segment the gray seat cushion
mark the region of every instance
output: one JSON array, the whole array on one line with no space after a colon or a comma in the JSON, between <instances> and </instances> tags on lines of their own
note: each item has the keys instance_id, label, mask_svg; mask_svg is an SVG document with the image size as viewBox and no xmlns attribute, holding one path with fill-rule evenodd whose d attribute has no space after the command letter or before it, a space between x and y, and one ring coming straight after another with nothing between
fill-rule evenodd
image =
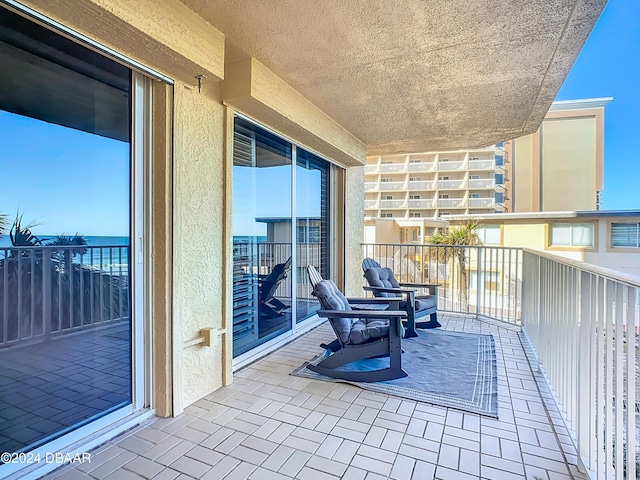
<instances>
[{"instance_id":1,"label":"gray seat cushion","mask_svg":"<svg viewBox=\"0 0 640 480\"><path fill-rule=\"evenodd\" d=\"M348 318L333 318L329 320L335 332L342 344L361 344L379 338L387 336L389 331L389 323L387 319L376 319L372 320ZM319 300L324 310L348 311L352 311L351 307L346 299L338 289L336 285L330 280L323 280L314 287L313 293Z\"/></svg>"},{"instance_id":2,"label":"gray seat cushion","mask_svg":"<svg viewBox=\"0 0 640 480\"><path fill-rule=\"evenodd\" d=\"M381 319L370 320L364 319L359 319L354 322L349 337L349 343L354 344L361 344L379 338L387 336L389 331L389 324L387 320Z\"/></svg>"},{"instance_id":3,"label":"gray seat cushion","mask_svg":"<svg viewBox=\"0 0 640 480\"><path fill-rule=\"evenodd\" d=\"M421 296L415 300L415 310L420 311L429 309L437 307L437 297L434 295L429 295L425 296Z\"/></svg>"}]
</instances>

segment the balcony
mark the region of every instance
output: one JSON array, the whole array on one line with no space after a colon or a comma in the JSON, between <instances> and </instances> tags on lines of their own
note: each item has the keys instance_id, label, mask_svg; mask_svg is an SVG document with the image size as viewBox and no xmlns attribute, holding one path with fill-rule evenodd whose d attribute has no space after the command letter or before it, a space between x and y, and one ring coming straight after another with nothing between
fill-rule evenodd
<instances>
[{"instance_id":1,"label":"balcony","mask_svg":"<svg viewBox=\"0 0 640 480\"><path fill-rule=\"evenodd\" d=\"M436 208L435 207L435 201L433 200L419 199L409 199L408 204L409 208L428 209Z\"/></svg>"},{"instance_id":2,"label":"balcony","mask_svg":"<svg viewBox=\"0 0 640 480\"><path fill-rule=\"evenodd\" d=\"M454 190L466 188L466 180L462 179L456 180L438 180L438 189L452 189Z\"/></svg>"},{"instance_id":3,"label":"balcony","mask_svg":"<svg viewBox=\"0 0 640 480\"><path fill-rule=\"evenodd\" d=\"M465 166L465 161L452 161L442 162L442 161L438 163L438 170L441 171L456 171L463 170Z\"/></svg>"},{"instance_id":4,"label":"balcony","mask_svg":"<svg viewBox=\"0 0 640 480\"><path fill-rule=\"evenodd\" d=\"M377 209L379 208L379 204L377 200L365 200L365 209Z\"/></svg>"},{"instance_id":5,"label":"balcony","mask_svg":"<svg viewBox=\"0 0 640 480\"><path fill-rule=\"evenodd\" d=\"M476 171L479 170L495 170L496 166L495 164L495 160L470 160L468 164L468 169Z\"/></svg>"},{"instance_id":6,"label":"balcony","mask_svg":"<svg viewBox=\"0 0 640 480\"><path fill-rule=\"evenodd\" d=\"M436 162L422 162L418 163L409 163L409 164L408 168L410 173L417 172L429 172L434 171L435 163Z\"/></svg>"},{"instance_id":7,"label":"balcony","mask_svg":"<svg viewBox=\"0 0 640 480\"><path fill-rule=\"evenodd\" d=\"M444 199L440 198L438 201L438 208L466 208L466 200L463 198L448 198Z\"/></svg>"},{"instance_id":8,"label":"balcony","mask_svg":"<svg viewBox=\"0 0 640 480\"><path fill-rule=\"evenodd\" d=\"M493 208L495 205L495 198L469 198L468 202L469 208Z\"/></svg>"},{"instance_id":9,"label":"balcony","mask_svg":"<svg viewBox=\"0 0 640 480\"><path fill-rule=\"evenodd\" d=\"M468 189L495 189L495 179L469 179L468 184Z\"/></svg>"},{"instance_id":10,"label":"balcony","mask_svg":"<svg viewBox=\"0 0 640 480\"><path fill-rule=\"evenodd\" d=\"M364 167L365 175L377 174L378 172L378 166L377 164L375 165L367 165Z\"/></svg>"},{"instance_id":11,"label":"balcony","mask_svg":"<svg viewBox=\"0 0 640 480\"><path fill-rule=\"evenodd\" d=\"M444 478L588 478L581 461L595 478L636 478L638 438L640 307L640 282L603 269L537 252L515 248L379 244L363 245L363 257L370 257L397 273L399 282L437 283L441 330L493 335L497 360L499 417L495 419L364 390L350 384L326 382L290 376L291 370L322 350L317 346L334 335L326 323L236 373L232 384L211 393L175 418L159 419L135 428L92 452L91 463L68 465L48 476L49 480L86 475L99 479L109 468L112 478L130 478L134 472L146 478L185 470L197 477L270 478L320 476L328 478L366 477L368 473L399 479Z\"/></svg>"},{"instance_id":12,"label":"balcony","mask_svg":"<svg viewBox=\"0 0 640 480\"><path fill-rule=\"evenodd\" d=\"M410 181L408 182L409 190L415 191L434 190L435 188L435 180L431 181Z\"/></svg>"},{"instance_id":13,"label":"balcony","mask_svg":"<svg viewBox=\"0 0 640 480\"><path fill-rule=\"evenodd\" d=\"M404 190L405 184L405 182L381 182L380 185L380 190L387 191L395 191Z\"/></svg>"},{"instance_id":14,"label":"balcony","mask_svg":"<svg viewBox=\"0 0 640 480\"><path fill-rule=\"evenodd\" d=\"M365 192L377 191L379 187L377 182L365 182L364 189Z\"/></svg>"},{"instance_id":15,"label":"balcony","mask_svg":"<svg viewBox=\"0 0 640 480\"><path fill-rule=\"evenodd\" d=\"M383 173L400 173L406 171L405 168L405 164L384 164L380 165L380 172Z\"/></svg>"},{"instance_id":16,"label":"balcony","mask_svg":"<svg viewBox=\"0 0 640 480\"><path fill-rule=\"evenodd\" d=\"M392 209L405 208L406 203L405 200L381 200L380 203L380 207L384 209Z\"/></svg>"}]
</instances>

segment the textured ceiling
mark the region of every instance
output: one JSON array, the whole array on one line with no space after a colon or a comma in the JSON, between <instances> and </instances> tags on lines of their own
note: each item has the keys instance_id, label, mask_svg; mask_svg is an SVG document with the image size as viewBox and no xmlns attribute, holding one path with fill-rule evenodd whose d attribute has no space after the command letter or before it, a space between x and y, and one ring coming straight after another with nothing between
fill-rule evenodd
<instances>
[{"instance_id":1,"label":"textured ceiling","mask_svg":"<svg viewBox=\"0 0 640 480\"><path fill-rule=\"evenodd\" d=\"M226 62L252 55L365 143L369 154L440 150L483 146L536 131L576 57L604 7L606 0L331 0L264 0L248 1L210 0L181 0L226 36Z\"/></svg>"}]
</instances>

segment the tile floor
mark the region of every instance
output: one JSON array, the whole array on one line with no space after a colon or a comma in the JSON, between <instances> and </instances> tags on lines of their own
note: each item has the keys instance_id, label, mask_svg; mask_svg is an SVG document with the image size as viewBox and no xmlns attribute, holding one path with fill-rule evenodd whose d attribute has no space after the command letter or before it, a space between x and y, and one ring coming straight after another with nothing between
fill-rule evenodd
<instances>
[{"instance_id":1,"label":"tile floor","mask_svg":"<svg viewBox=\"0 0 640 480\"><path fill-rule=\"evenodd\" d=\"M130 431L93 451L90 463L64 467L48 475L47 480L111 479L118 480L149 478L156 480L214 479L301 480L360 479L482 479L499 480L518 479L545 480L585 478L575 467L576 456L558 413L551 405L549 389L531 370L517 328L457 315L443 315L439 318L447 330L492 334L495 338L499 381L499 420L436 406L365 391L353 386L292 377L289 372L320 351L318 344L332 337L330 327L324 325L236 373L233 384L216 391L189 407L179 417L153 420Z\"/></svg>"}]
</instances>

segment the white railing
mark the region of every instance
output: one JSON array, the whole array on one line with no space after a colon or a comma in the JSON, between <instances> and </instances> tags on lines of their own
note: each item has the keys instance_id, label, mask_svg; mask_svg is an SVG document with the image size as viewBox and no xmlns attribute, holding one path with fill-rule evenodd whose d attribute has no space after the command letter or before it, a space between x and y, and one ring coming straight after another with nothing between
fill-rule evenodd
<instances>
[{"instance_id":1,"label":"white railing","mask_svg":"<svg viewBox=\"0 0 640 480\"><path fill-rule=\"evenodd\" d=\"M380 165L380 172L383 173L396 173L401 172L405 170L405 164L384 164Z\"/></svg>"},{"instance_id":2,"label":"white railing","mask_svg":"<svg viewBox=\"0 0 640 480\"><path fill-rule=\"evenodd\" d=\"M365 174L374 174L378 173L378 165L366 165L365 168Z\"/></svg>"},{"instance_id":3,"label":"white railing","mask_svg":"<svg viewBox=\"0 0 640 480\"><path fill-rule=\"evenodd\" d=\"M438 310L471 313L475 313L515 325L520 325L521 306L522 250L517 248L474 246L458 246L395 244L363 244L363 258L373 258L384 267L392 268L398 282L427 283L436 283L440 285L438 289Z\"/></svg>"},{"instance_id":4,"label":"white railing","mask_svg":"<svg viewBox=\"0 0 640 480\"><path fill-rule=\"evenodd\" d=\"M459 179L455 180L439 180L438 183L438 188L441 189L458 189L465 188L465 183L467 182L463 179Z\"/></svg>"},{"instance_id":5,"label":"white railing","mask_svg":"<svg viewBox=\"0 0 640 480\"><path fill-rule=\"evenodd\" d=\"M365 200L365 209L375 209L379 208L378 205L378 201L376 200Z\"/></svg>"},{"instance_id":6,"label":"white railing","mask_svg":"<svg viewBox=\"0 0 640 480\"><path fill-rule=\"evenodd\" d=\"M640 279L616 272L544 253L526 250L524 256L523 301L523 328L535 352L539 368L543 372L552 388L584 465L593 473L593 478L614 479L634 479L640 474L640 433L639 429L640 381L638 377L640 365Z\"/></svg>"},{"instance_id":7,"label":"white railing","mask_svg":"<svg viewBox=\"0 0 640 480\"><path fill-rule=\"evenodd\" d=\"M15 345L49 340L54 336L129 319L129 284L128 279L129 247L120 245L94 247L90 246L52 246L0 248L0 348Z\"/></svg>"},{"instance_id":8,"label":"white railing","mask_svg":"<svg viewBox=\"0 0 640 480\"><path fill-rule=\"evenodd\" d=\"M409 207L412 208L434 208L434 201L432 200L414 199L410 199L409 202Z\"/></svg>"},{"instance_id":9,"label":"white railing","mask_svg":"<svg viewBox=\"0 0 640 480\"><path fill-rule=\"evenodd\" d=\"M469 201L469 207L472 208L492 208L495 204L495 199L493 198L469 198L468 203Z\"/></svg>"},{"instance_id":10,"label":"white railing","mask_svg":"<svg viewBox=\"0 0 640 480\"><path fill-rule=\"evenodd\" d=\"M421 162L419 163L410 163L409 166L409 172L424 172L433 171L434 169L435 163L433 162Z\"/></svg>"},{"instance_id":11,"label":"white railing","mask_svg":"<svg viewBox=\"0 0 640 480\"><path fill-rule=\"evenodd\" d=\"M468 168L470 170L495 170L495 160L470 160Z\"/></svg>"},{"instance_id":12,"label":"white railing","mask_svg":"<svg viewBox=\"0 0 640 480\"><path fill-rule=\"evenodd\" d=\"M404 190L404 187L405 183L403 182L381 182L380 185L380 189L383 190Z\"/></svg>"},{"instance_id":13,"label":"white railing","mask_svg":"<svg viewBox=\"0 0 640 480\"><path fill-rule=\"evenodd\" d=\"M431 181L409 181L408 185L410 190L431 190L435 189L435 180Z\"/></svg>"},{"instance_id":14,"label":"white railing","mask_svg":"<svg viewBox=\"0 0 640 480\"><path fill-rule=\"evenodd\" d=\"M441 171L454 171L463 169L465 165L465 161L448 161L444 162L440 161L439 163L438 161L438 170Z\"/></svg>"},{"instance_id":15,"label":"white railing","mask_svg":"<svg viewBox=\"0 0 640 480\"><path fill-rule=\"evenodd\" d=\"M376 182L365 182L364 189L365 192L372 191L376 191L378 188L378 183Z\"/></svg>"},{"instance_id":16,"label":"white railing","mask_svg":"<svg viewBox=\"0 0 640 480\"><path fill-rule=\"evenodd\" d=\"M469 188L472 189L478 189L491 188L491 189L495 188L495 180L493 179L470 179L469 182Z\"/></svg>"},{"instance_id":17,"label":"white railing","mask_svg":"<svg viewBox=\"0 0 640 480\"><path fill-rule=\"evenodd\" d=\"M459 198L457 199L438 199L438 207L443 208L464 208L466 207L466 203L465 199Z\"/></svg>"},{"instance_id":18,"label":"white railing","mask_svg":"<svg viewBox=\"0 0 640 480\"><path fill-rule=\"evenodd\" d=\"M381 208L404 208L405 206L405 200L381 200L380 202Z\"/></svg>"}]
</instances>

